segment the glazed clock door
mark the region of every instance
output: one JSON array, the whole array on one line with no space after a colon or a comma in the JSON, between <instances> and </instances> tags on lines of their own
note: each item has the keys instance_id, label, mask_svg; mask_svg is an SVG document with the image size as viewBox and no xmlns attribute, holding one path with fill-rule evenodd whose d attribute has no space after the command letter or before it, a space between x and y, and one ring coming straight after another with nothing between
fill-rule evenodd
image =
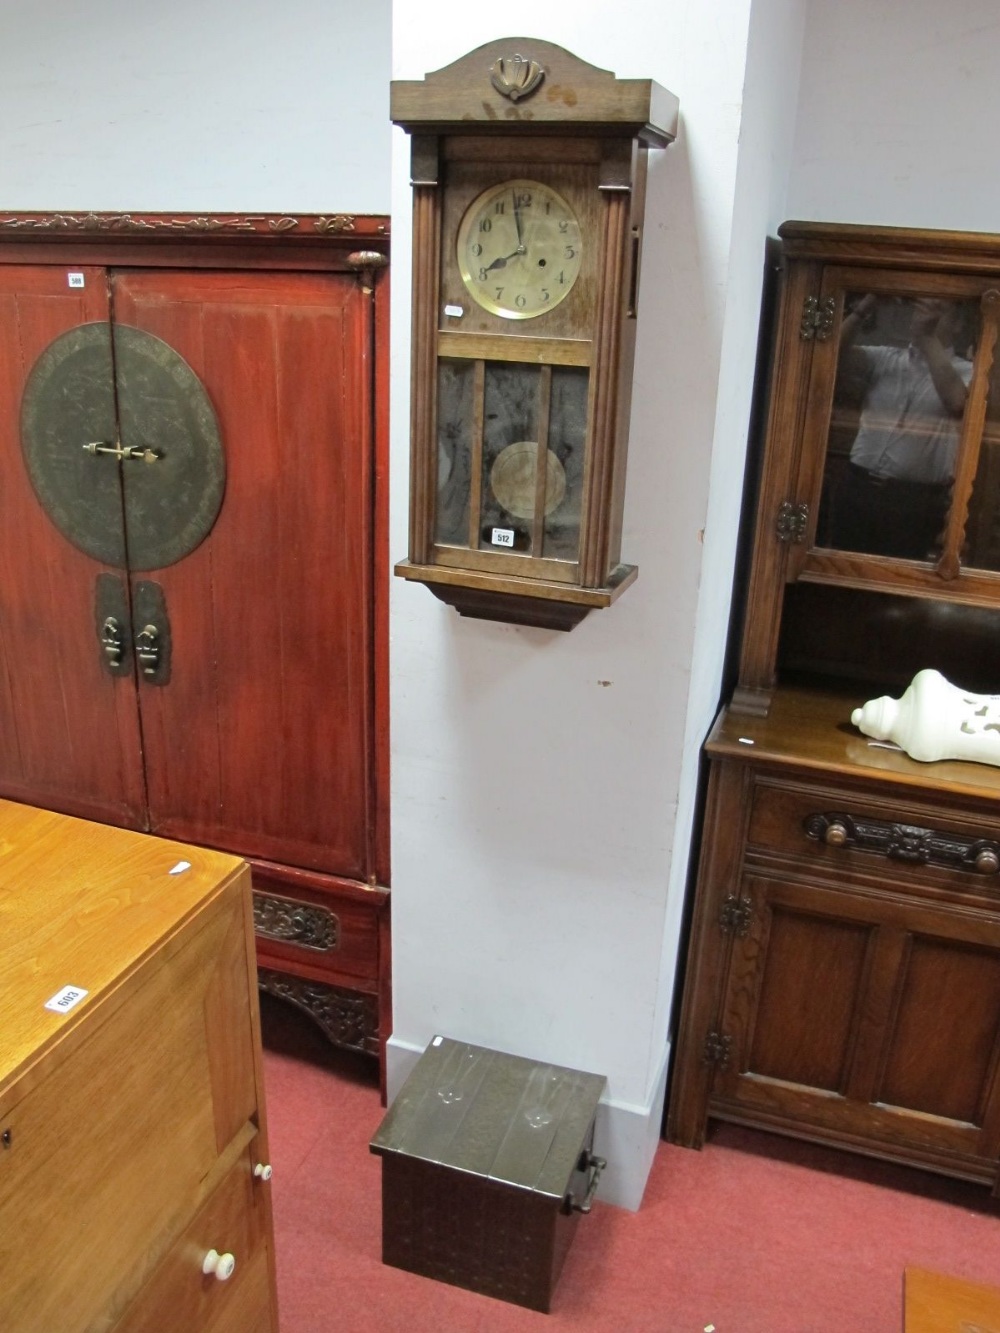
<instances>
[{"instance_id":1,"label":"glazed clock door","mask_svg":"<svg viewBox=\"0 0 1000 1333\"><path fill-rule=\"evenodd\" d=\"M428 550L432 564L518 578L530 573L561 585L580 582L582 557L581 536L585 508L588 419L592 412L599 225L597 208L598 148L580 145L571 163L503 163L491 170L503 178L482 191L483 165L454 159L448 165L450 191L445 200L440 263L442 298L437 316L436 461L434 521Z\"/></svg>"},{"instance_id":2,"label":"glazed clock door","mask_svg":"<svg viewBox=\"0 0 1000 1333\"><path fill-rule=\"evenodd\" d=\"M210 534L182 558L133 561L131 580L137 634L149 624L154 642L169 648L169 663L137 664L138 692L151 831L276 862L363 879L369 874L368 835L373 778L367 758L373 722L371 649L372 583L366 556L371 544L372 296L355 273L181 271L146 269L112 273L114 321L170 345L209 394L225 453L224 497ZM123 447L145 447L138 418L130 435L123 405ZM145 483L161 465L131 473Z\"/></svg>"},{"instance_id":3,"label":"glazed clock door","mask_svg":"<svg viewBox=\"0 0 1000 1333\"><path fill-rule=\"evenodd\" d=\"M0 270L0 692L0 795L126 826L142 826L145 800L135 688L118 634L127 615L127 584L123 570L121 471L86 451L85 445L114 440L116 411L105 272L95 267L0 266ZM28 414L27 447L22 449L22 412ZM74 340L81 325L89 331L82 346ZM89 552L87 531L102 535ZM116 633L102 629L109 618L116 622ZM73 515L63 508L72 496ZM53 506L64 531L52 520Z\"/></svg>"}]
</instances>

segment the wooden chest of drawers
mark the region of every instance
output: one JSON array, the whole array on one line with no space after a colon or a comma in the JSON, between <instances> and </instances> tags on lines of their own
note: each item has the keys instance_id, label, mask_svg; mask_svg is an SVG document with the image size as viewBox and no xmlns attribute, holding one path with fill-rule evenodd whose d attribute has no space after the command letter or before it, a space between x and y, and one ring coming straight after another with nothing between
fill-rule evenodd
<instances>
[{"instance_id":1,"label":"wooden chest of drawers","mask_svg":"<svg viewBox=\"0 0 1000 1333\"><path fill-rule=\"evenodd\" d=\"M0 801L0 1271L0 1328L32 1333L180 1328L205 1333L275 1333L277 1320L249 873L238 858Z\"/></svg>"},{"instance_id":2,"label":"wooden chest of drawers","mask_svg":"<svg viewBox=\"0 0 1000 1333\"><path fill-rule=\"evenodd\" d=\"M848 698L782 688L767 719L724 713L707 745L713 765L667 1133L676 1141L698 1147L710 1116L778 1130L996 1185L1000 1152L1000 769L965 763L917 764L899 752L873 745L850 726Z\"/></svg>"}]
</instances>

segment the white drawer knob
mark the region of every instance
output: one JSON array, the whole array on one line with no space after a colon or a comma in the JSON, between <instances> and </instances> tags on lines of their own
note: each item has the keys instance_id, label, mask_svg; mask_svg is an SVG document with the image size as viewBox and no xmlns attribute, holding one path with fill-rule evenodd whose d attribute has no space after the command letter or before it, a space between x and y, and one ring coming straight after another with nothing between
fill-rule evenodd
<instances>
[{"instance_id":1,"label":"white drawer knob","mask_svg":"<svg viewBox=\"0 0 1000 1333\"><path fill-rule=\"evenodd\" d=\"M214 1274L219 1281L226 1281L231 1277L234 1271L236 1262L234 1256L230 1253L219 1254L215 1249L210 1249L204 1258L202 1268L204 1274Z\"/></svg>"},{"instance_id":2,"label":"white drawer knob","mask_svg":"<svg viewBox=\"0 0 1000 1333\"><path fill-rule=\"evenodd\" d=\"M256 1163L253 1173L255 1177L260 1179L265 1182L270 1180L272 1176L272 1168L270 1164Z\"/></svg>"}]
</instances>

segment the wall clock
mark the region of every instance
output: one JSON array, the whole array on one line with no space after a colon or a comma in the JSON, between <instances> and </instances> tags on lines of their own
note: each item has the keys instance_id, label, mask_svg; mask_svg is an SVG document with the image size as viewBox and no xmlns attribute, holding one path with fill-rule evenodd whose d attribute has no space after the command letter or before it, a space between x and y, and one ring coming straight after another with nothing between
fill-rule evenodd
<instances>
[{"instance_id":1,"label":"wall clock","mask_svg":"<svg viewBox=\"0 0 1000 1333\"><path fill-rule=\"evenodd\" d=\"M410 536L409 557L396 566L397 575L420 582L463 615L561 629L572 629L591 609L609 606L636 577L637 569L621 561L621 532L647 150L666 147L676 134L678 99L650 80L620 80L551 43L520 37L490 42L422 80L392 83L391 118L409 133L414 204Z\"/></svg>"}]
</instances>

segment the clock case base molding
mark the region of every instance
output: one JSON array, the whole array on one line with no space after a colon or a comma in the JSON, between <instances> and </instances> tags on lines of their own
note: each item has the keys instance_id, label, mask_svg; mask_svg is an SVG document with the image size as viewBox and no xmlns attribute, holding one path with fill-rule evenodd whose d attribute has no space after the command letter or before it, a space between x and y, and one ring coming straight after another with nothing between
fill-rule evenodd
<instances>
[{"instance_id":1,"label":"clock case base molding","mask_svg":"<svg viewBox=\"0 0 1000 1333\"><path fill-rule=\"evenodd\" d=\"M460 582L452 582L447 568L402 561L395 566L395 574L409 580L424 583L437 598L467 617L541 628L568 631L578 625L591 610L609 607L638 576L638 566L621 564L613 572L608 584L602 588L585 589L555 582L546 583L536 580L499 579L483 574L476 576L462 570Z\"/></svg>"}]
</instances>

